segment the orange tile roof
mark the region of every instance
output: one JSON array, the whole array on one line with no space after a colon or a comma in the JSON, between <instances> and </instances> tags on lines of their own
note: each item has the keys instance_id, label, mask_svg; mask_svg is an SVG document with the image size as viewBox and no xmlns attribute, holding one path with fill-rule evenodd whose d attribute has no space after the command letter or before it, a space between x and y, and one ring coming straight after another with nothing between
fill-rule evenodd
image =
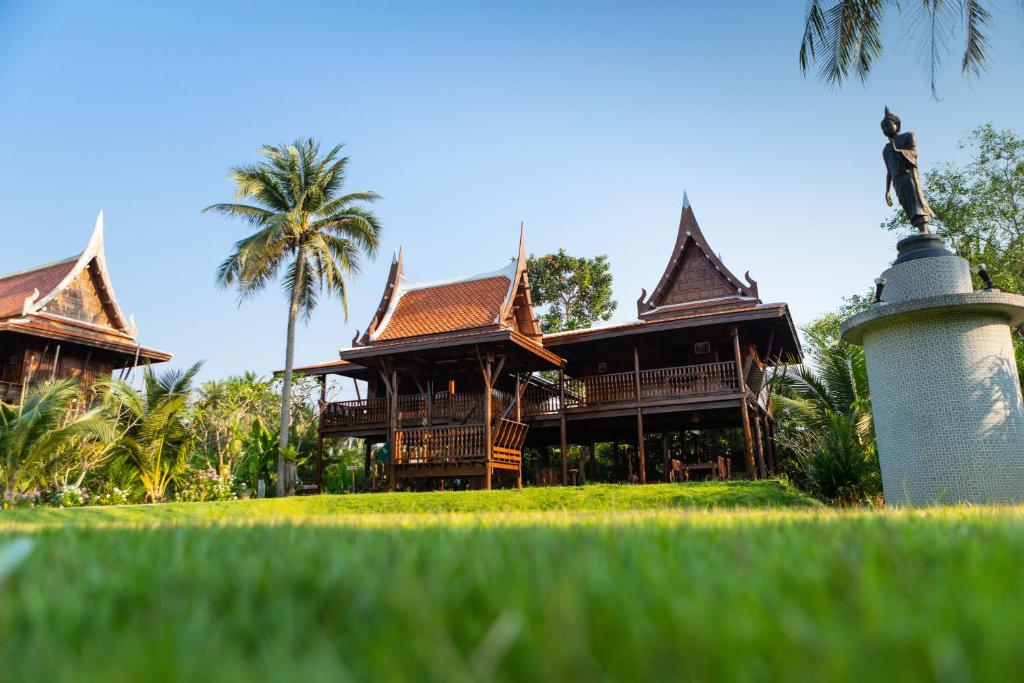
<instances>
[{"instance_id":1,"label":"orange tile roof","mask_svg":"<svg viewBox=\"0 0 1024 683\"><path fill-rule=\"evenodd\" d=\"M375 336L374 341L391 340L495 325L511 285L510 279L503 275L412 289L402 292L394 311L383 330Z\"/></svg>"},{"instance_id":2,"label":"orange tile roof","mask_svg":"<svg viewBox=\"0 0 1024 683\"><path fill-rule=\"evenodd\" d=\"M18 316L22 315L25 299L33 294L34 290L38 289L39 296L44 296L57 287L76 265L77 256L63 261L38 267L34 269L17 273L0 278L0 319Z\"/></svg>"}]
</instances>

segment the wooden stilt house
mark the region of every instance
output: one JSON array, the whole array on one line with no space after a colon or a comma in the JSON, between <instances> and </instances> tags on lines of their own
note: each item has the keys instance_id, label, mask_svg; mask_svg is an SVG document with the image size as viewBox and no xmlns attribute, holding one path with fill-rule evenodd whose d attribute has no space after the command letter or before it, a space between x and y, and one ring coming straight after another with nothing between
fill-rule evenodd
<instances>
[{"instance_id":1,"label":"wooden stilt house","mask_svg":"<svg viewBox=\"0 0 1024 683\"><path fill-rule=\"evenodd\" d=\"M28 384L46 379L78 377L86 388L96 377L139 364L168 361L172 355L142 346L136 342L136 326L119 308L108 273L103 245L103 217L101 211L86 249L76 256L9 275L0 278L0 401L17 402Z\"/></svg>"},{"instance_id":2,"label":"wooden stilt house","mask_svg":"<svg viewBox=\"0 0 1024 683\"><path fill-rule=\"evenodd\" d=\"M388 443L388 483L392 487L407 484L429 486L444 478L469 477L488 489L496 483L495 474L512 476L521 485L521 453L524 446L558 450L557 481L585 478L596 443L630 444L625 469L629 480L644 483L652 472L663 478L707 472L719 476L763 477L774 468L773 426L762 381L766 367L800 361L802 350L786 303L763 303L749 274L739 280L712 251L685 198L676 239L663 274L650 294L641 293L636 321L542 336L533 313L522 236L518 257L503 270L462 280L415 286L404 281L402 254L395 257L383 297L368 330L340 353L340 361L296 369L322 379L334 373L366 381L366 396L353 401L322 403L321 437L352 436L366 439L368 468L371 443ZM702 453L700 431L727 429L742 434L740 453ZM651 435L660 435L661 457L652 460L647 452ZM570 473L569 444L580 445L576 471Z\"/></svg>"}]
</instances>

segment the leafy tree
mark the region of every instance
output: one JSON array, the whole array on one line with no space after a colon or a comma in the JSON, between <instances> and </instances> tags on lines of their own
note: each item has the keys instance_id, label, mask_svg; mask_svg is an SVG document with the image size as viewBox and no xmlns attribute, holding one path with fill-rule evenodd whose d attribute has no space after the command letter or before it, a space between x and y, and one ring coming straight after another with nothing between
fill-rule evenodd
<instances>
[{"instance_id":1,"label":"leafy tree","mask_svg":"<svg viewBox=\"0 0 1024 683\"><path fill-rule=\"evenodd\" d=\"M184 420L193 379L202 365L197 363L184 371L166 371L157 376L148 365L143 373L143 392L138 392L127 382L111 378L103 380L108 411L115 416L121 436L117 443L117 455L125 455L136 467L142 485L150 502L165 501L168 486L187 466L187 458L191 443L190 433Z\"/></svg>"},{"instance_id":2,"label":"leafy tree","mask_svg":"<svg viewBox=\"0 0 1024 683\"><path fill-rule=\"evenodd\" d=\"M962 32L961 72L965 74L980 75L985 69L990 47L987 33L993 19L986 2L975 0L925 0L915 3L896 0L811 0L808 6L799 54L800 69L806 74L813 64L818 64L818 76L837 88L854 75L864 82L883 51L882 28L888 18L899 15L920 34L923 58L928 68L932 94L936 95L937 73L948 50L948 40L958 31Z\"/></svg>"},{"instance_id":3,"label":"leafy tree","mask_svg":"<svg viewBox=\"0 0 1024 683\"><path fill-rule=\"evenodd\" d=\"M53 455L71 445L92 438L108 440L110 434L99 408L77 415L72 409L74 402L80 398L79 383L75 378L40 383L31 387L20 405L14 406L0 402L0 481L5 501L16 493L22 493L40 482Z\"/></svg>"},{"instance_id":4,"label":"leafy tree","mask_svg":"<svg viewBox=\"0 0 1024 683\"><path fill-rule=\"evenodd\" d=\"M362 205L378 200L378 195L371 191L342 194L349 158L340 156L341 144L321 155L319 143L309 138L290 145L264 146L262 162L235 167L230 171L236 186L236 199L247 203L218 203L203 209L242 220L257 231L236 243L232 253L221 265L216 279L222 287L237 286L242 299L261 291L284 270L283 284L289 300L284 376L282 381L277 495L291 495L294 491L294 463L286 462L290 423L290 406L296 321L300 314L308 320L321 294L339 296L347 319L346 277L359 273L361 254L375 255L379 245L381 226L376 216Z\"/></svg>"},{"instance_id":5,"label":"leafy tree","mask_svg":"<svg viewBox=\"0 0 1024 683\"><path fill-rule=\"evenodd\" d=\"M247 426L257 419L265 424L273 420L279 420L279 398L275 393L274 382L249 372L222 380L212 380L204 383L190 403L189 414L189 427L195 437L196 444L208 458L214 459L215 463L206 462L208 467L214 464L222 477L234 472L235 462L242 453L244 440L248 435Z\"/></svg>"},{"instance_id":6,"label":"leafy tree","mask_svg":"<svg viewBox=\"0 0 1024 683\"><path fill-rule=\"evenodd\" d=\"M528 260L528 273L534 305L547 307L541 318L541 329L546 333L590 327L596 322L609 320L618 305L612 298L612 278L606 254L593 258L573 257L560 248L557 253L540 256L531 255Z\"/></svg>"},{"instance_id":7,"label":"leafy tree","mask_svg":"<svg viewBox=\"0 0 1024 683\"><path fill-rule=\"evenodd\" d=\"M984 263L996 287L1014 293L1024 292L1024 140L1012 129L998 130L991 124L984 124L973 130L961 143L960 148L970 152L971 160L965 164L944 164L924 175L925 193L935 214L934 229L956 252L974 265ZM883 227L892 230L910 230L911 226L902 211L896 210ZM1024 341L1018 333L1014 339L1019 371L1024 375Z\"/></svg>"}]
</instances>

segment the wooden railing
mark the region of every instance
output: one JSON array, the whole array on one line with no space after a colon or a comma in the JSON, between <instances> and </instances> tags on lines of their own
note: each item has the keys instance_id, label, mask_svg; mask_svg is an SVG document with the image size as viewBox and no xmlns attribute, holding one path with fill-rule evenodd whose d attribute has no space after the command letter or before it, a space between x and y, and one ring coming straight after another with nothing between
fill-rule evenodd
<instances>
[{"instance_id":1,"label":"wooden railing","mask_svg":"<svg viewBox=\"0 0 1024 683\"><path fill-rule=\"evenodd\" d=\"M653 400L683 396L733 392L738 391L738 382L734 361L697 365L645 370L640 371L641 400Z\"/></svg>"},{"instance_id":2,"label":"wooden railing","mask_svg":"<svg viewBox=\"0 0 1024 683\"><path fill-rule=\"evenodd\" d=\"M734 361L640 370L640 401L651 401L738 392L738 381ZM621 372L565 379L565 408L573 408L637 402L637 378L634 372ZM388 402L385 397L355 401L329 403L324 408L321 425L327 428L372 425L386 426L388 419ZM453 426L480 425L483 420L483 395L479 394L436 392L430 407L433 424L448 422ZM557 385L530 384L523 394L522 415L526 416L558 413L562 406ZM427 396L417 394L398 396L399 426L427 426ZM515 399L507 392L492 390L492 417L500 418Z\"/></svg>"},{"instance_id":3,"label":"wooden railing","mask_svg":"<svg viewBox=\"0 0 1024 683\"><path fill-rule=\"evenodd\" d=\"M321 429L374 424L382 424L387 422L388 409L386 397L369 399L335 402L327 403L321 414Z\"/></svg>"},{"instance_id":4,"label":"wooden railing","mask_svg":"<svg viewBox=\"0 0 1024 683\"><path fill-rule=\"evenodd\" d=\"M480 463L487 461L486 432L483 425L465 425L398 429L395 434L394 460L396 465L426 465ZM521 453L528 426L522 423L505 419L496 419L492 426L492 461L509 465L518 465L521 461Z\"/></svg>"},{"instance_id":5,"label":"wooden railing","mask_svg":"<svg viewBox=\"0 0 1024 683\"><path fill-rule=\"evenodd\" d=\"M738 391L738 382L734 362L726 362L641 370L639 380L641 401L647 401L734 392ZM621 372L565 379L565 408L573 408L620 403L635 403L637 399L637 378L634 372ZM524 415L537 415L558 412L561 406L558 387L531 385L524 394Z\"/></svg>"},{"instance_id":6,"label":"wooden railing","mask_svg":"<svg viewBox=\"0 0 1024 683\"><path fill-rule=\"evenodd\" d=\"M486 460L485 430L483 425L468 425L464 426L436 427L401 429L395 432L394 460L396 465L482 462Z\"/></svg>"}]
</instances>

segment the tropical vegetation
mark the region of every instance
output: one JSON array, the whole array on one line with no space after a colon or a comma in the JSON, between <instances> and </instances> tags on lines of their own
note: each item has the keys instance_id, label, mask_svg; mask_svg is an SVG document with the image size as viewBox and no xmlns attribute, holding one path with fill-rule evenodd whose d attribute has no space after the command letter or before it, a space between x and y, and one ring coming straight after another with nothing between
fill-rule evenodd
<instances>
[{"instance_id":1,"label":"tropical vegetation","mask_svg":"<svg viewBox=\"0 0 1024 683\"><path fill-rule=\"evenodd\" d=\"M230 173L236 187L236 203L216 203L204 209L246 222L256 232L238 241L217 272L217 282L223 287L237 287L241 300L253 296L280 278L289 301L284 370L281 386L279 444L276 484L278 495L291 495L295 490L297 464L290 449L291 401L296 324L300 316L308 320L322 295L340 297L346 320L348 313L346 279L359 273L362 255L375 256L380 242L381 222L365 205L379 199L377 192L365 191L343 194L349 157L340 155L342 144L322 153L318 142L310 137L289 145L263 146L261 162L234 167Z\"/></svg>"},{"instance_id":2,"label":"tropical vegetation","mask_svg":"<svg viewBox=\"0 0 1024 683\"><path fill-rule=\"evenodd\" d=\"M938 74L944 58L949 54L951 37L959 44L961 70L963 74L977 76L985 71L991 50L988 34L994 20L989 8L996 4L979 0L923 0L916 2L901 2L897 0L811 0L807 8L799 54L800 69L805 74L817 63L819 78L838 88L853 77L865 82L883 51L883 28L896 17L901 19L920 42L920 51L927 69L933 97L937 97ZM963 38L954 39L958 32Z\"/></svg>"}]
</instances>

